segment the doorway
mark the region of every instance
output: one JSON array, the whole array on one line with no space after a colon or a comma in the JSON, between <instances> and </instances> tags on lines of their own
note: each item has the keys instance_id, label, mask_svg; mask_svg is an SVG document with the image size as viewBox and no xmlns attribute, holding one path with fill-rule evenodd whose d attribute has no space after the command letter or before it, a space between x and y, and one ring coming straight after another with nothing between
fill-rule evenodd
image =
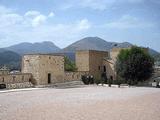
<instances>
[{"instance_id":1,"label":"doorway","mask_svg":"<svg viewBox=\"0 0 160 120\"><path fill-rule=\"evenodd\" d=\"M103 66L103 72L106 72L106 66Z\"/></svg>"},{"instance_id":2,"label":"doorway","mask_svg":"<svg viewBox=\"0 0 160 120\"><path fill-rule=\"evenodd\" d=\"M48 84L52 83L51 82L51 73L48 73Z\"/></svg>"}]
</instances>

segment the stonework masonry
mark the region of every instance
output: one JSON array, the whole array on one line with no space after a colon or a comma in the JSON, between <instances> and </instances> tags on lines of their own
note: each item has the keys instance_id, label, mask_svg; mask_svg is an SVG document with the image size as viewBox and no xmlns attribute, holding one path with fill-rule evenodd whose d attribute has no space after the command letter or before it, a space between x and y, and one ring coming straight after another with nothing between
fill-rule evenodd
<instances>
[{"instance_id":1,"label":"stonework masonry","mask_svg":"<svg viewBox=\"0 0 160 120\"><path fill-rule=\"evenodd\" d=\"M18 74L6 74L0 75L0 84L4 84L7 86L5 87L9 89L16 88L20 88L29 87L33 86L32 81L32 74L26 73L20 73Z\"/></svg>"},{"instance_id":2,"label":"stonework masonry","mask_svg":"<svg viewBox=\"0 0 160 120\"><path fill-rule=\"evenodd\" d=\"M28 55L24 55L22 59L22 73L32 73L33 77L35 80L35 84L38 85L44 85L51 84L59 82L64 82L64 56L59 55L55 55L37 54L33 55L32 54Z\"/></svg>"},{"instance_id":3,"label":"stonework masonry","mask_svg":"<svg viewBox=\"0 0 160 120\"><path fill-rule=\"evenodd\" d=\"M105 67L103 60L104 62L104 59L109 57L109 53L105 51L88 50L87 50L80 50L82 51L77 51L76 54L76 65L78 69L79 72L83 72L85 71L89 73L91 76L92 74L94 78L97 79L101 79L101 76L103 72L106 72L106 65Z\"/></svg>"},{"instance_id":4,"label":"stonework masonry","mask_svg":"<svg viewBox=\"0 0 160 120\"><path fill-rule=\"evenodd\" d=\"M109 52L105 51L87 50L82 50L76 51L76 66L78 70L74 72L68 72L64 70L64 57L63 55L53 54L28 54L23 56L22 59L22 64L21 73L16 74L10 74L8 69L4 68L0 70L0 84L4 84L9 88L17 88L30 87L34 85L45 85L59 83L81 80L83 75L89 76L87 75L92 75L94 79L101 80L104 75L109 79L113 79L114 80L116 79L116 75L115 68L114 66L117 58L117 56L122 49L127 49L125 48L114 48ZM147 51L149 50L147 49L143 48Z\"/></svg>"},{"instance_id":5,"label":"stonework masonry","mask_svg":"<svg viewBox=\"0 0 160 120\"><path fill-rule=\"evenodd\" d=\"M81 80L81 76L84 75L89 75L89 73L87 72L81 72L75 71L77 72L65 72L64 82L65 80L65 82L76 81L78 80L79 82Z\"/></svg>"}]
</instances>

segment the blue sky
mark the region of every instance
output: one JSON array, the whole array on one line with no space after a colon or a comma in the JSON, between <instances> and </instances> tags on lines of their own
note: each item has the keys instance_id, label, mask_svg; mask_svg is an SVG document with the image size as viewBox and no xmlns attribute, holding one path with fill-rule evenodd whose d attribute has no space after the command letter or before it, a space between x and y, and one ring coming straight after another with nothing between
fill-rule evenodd
<instances>
[{"instance_id":1,"label":"blue sky","mask_svg":"<svg viewBox=\"0 0 160 120\"><path fill-rule=\"evenodd\" d=\"M137 45L154 48L156 50L160 52L160 0L0 0L0 47L4 47L22 42L31 42L52 41L58 46L62 48L84 37L91 36L97 36L109 41L122 42L126 41Z\"/></svg>"}]
</instances>

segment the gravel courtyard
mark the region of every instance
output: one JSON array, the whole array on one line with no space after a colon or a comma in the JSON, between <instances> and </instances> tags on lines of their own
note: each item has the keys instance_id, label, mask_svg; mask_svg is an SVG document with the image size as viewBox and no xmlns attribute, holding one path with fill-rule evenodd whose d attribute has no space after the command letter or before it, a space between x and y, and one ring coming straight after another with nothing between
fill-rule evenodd
<instances>
[{"instance_id":1,"label":"gravel courtyard","mask_svg":"<svg viewBox=\"0 0 160 120\"><path fill-rule=\"evenodd\" d=\"M45 88L25 91L21 91L11 92L0 93L0 120L160 120L160 89L152 88L111 88L99 86L86 86L88 87L76 88L61 89L49 88Z\"/></svg>"}]
</instances>

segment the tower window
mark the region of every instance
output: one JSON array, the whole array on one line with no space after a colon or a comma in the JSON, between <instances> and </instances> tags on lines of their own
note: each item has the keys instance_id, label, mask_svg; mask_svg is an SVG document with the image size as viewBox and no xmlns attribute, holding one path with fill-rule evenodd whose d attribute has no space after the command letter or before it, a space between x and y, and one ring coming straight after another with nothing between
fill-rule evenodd
<instances>
[{"instance_id":1,"label":"tower window","mask_svg":"<svg viewBox=\"0 0 160 120\"><path fill-rule=\"evenodd\" d=\"M98 70L100 70L100 66L98 66Z\"/></svg>"}]
</instances>

